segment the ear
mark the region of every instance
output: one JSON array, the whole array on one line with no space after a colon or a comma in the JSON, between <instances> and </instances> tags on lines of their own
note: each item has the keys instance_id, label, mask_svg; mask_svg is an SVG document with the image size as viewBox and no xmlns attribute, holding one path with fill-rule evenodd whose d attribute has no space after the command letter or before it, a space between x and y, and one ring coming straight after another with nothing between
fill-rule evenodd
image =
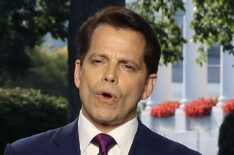
<instances>
[{"instance_id":1,"label":"ear","mask_svg":"<svg viewBox=\"0 0 234 155\"><path fill-rule=\"evenodd\" d=\"M156 85L157 75L155 74L151 74L147 77L144 90L141 97L141 100L145 100L146 99L152 94L155 83Z\"/></svg>"},{"instance_id":2,"label":"ear","mask_svg":"<svg viewBox=\"0 0 234 155\"><path fill-rule=\"evenodd\" d=\"M78 89L80 85L81 71L81 64L80 60L76 60L75 64L74 79L75 84Z\"/></svg>"}]
</instances>

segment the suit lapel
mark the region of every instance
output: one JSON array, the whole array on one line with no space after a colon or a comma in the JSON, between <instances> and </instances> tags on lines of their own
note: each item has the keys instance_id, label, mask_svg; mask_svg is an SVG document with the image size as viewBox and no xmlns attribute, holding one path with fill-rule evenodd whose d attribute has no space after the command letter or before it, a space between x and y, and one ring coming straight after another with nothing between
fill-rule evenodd
<instances>
[{"instance_id":1,"label":"suit lapel","mask_svg":"<svg viewBox=\"0 0 234 155\"><path fill-rule=\"evenodd\" d=\"M57 146L54 151L57 152L54 154L59 155L65 155L63 154L72 155L80 155L80 148L78 134L77 118L76 120L69 124L61 128L58 131L55 135L53 141Z\"/></svg>"},{"instance_id":2,"label":"suit lapel","mask_svg":"<svg viewBox=\"0 0 234 155\"><path fill-rule=\"evenodd\" d=\"M133 143L130 149L129 155L140 155L144 154L151 155L155 154L155 149L159 148L160 143L157 140L157 139L152 138L152 131L148 129L145 125L143 125L141 121L138 119L139 124L137 132L134 138Z\"/></svg>"},{"instance_id":3,"label":"suit lapel","mask_svg":"<svg viewBox=\"0 0 234 155\"><path fill-rule=\"evenodd\" d=\"M69 124L59 129L55 135L53 139L53 143L57 146L52 150L51 151L51 155L65 155L63 154L72 155L80 155L80 147L78 133L78 121L76 118L76 120ZM140 155L144 154L151 155L155 154L155 149L159 148L160 142L155 139L152 138L152 131L149 130L146 126L142 124L142 122L138 119L139 124L137 132L134 138L133 143L130 149L129 155Z\"/></svg>"}]
</instances>

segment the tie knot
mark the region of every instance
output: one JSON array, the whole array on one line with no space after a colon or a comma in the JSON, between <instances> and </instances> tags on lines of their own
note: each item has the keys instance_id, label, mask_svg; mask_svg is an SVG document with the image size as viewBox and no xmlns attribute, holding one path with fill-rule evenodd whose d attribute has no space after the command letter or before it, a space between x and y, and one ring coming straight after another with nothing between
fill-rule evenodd
<instances>
[{"instance_id":1,"label":"tie knot","mask_svg":"<svg viewBox=\"0 0 234 155\"><path fill-rule=\"evenodd\" d=\"M107 134L101 133L97 135L92 139L91 143L92 143L97 146L99 147L99 154L102 154L107 155L107 153L116 143L116 141L109 135Z\"/></svg>"}]
</instances>

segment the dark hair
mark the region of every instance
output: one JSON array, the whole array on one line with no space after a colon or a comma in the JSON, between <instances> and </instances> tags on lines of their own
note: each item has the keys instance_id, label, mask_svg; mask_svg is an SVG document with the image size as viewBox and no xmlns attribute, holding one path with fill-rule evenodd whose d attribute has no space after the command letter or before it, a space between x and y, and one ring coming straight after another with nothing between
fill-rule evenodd
<instances>
[{"instance_id":1,"label":"dark hair","mask_svg":"<svg viewBox=\"0 0 234 155\"><path fill-rule=\"evenodd\" d=\"M117 28L126 28L135 31L139 32L144 36L146 43L146 45L144 53L144 61L146 65L147 69L147 73L148 75L157 72L161 51L159 43L157 39L156 35L151 27L144 19L134 12L130 10L123 7L119 7L115 6L116 7L108 7L98 12L93 16L91 17L82 25L78 34L79 50L78 48L79 56L81 63L82 63L89 49L89 47L92 35L94 31L98 26L102 24L106 24Z\"/></svg>"}]
</instances>

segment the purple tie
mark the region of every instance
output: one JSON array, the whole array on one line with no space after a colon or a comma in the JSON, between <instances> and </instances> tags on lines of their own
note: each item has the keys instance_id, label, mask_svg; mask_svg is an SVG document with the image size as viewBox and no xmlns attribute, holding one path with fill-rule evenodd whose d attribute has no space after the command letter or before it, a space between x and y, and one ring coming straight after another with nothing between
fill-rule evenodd
<instances>
[{"instance_id":1,"label":"purple tie","mask_svg":"<svg viewBox=\"0 0 234 155\"><path fill-rule=\"evenodd\" d=\"M116 141L109 135L102 133L101 133L97 135L92 139L91 143L92 143L97 146L99 147L99 154L97 155L107 155L107 153L116 143Z\"/></svg>"}]
</instances>

